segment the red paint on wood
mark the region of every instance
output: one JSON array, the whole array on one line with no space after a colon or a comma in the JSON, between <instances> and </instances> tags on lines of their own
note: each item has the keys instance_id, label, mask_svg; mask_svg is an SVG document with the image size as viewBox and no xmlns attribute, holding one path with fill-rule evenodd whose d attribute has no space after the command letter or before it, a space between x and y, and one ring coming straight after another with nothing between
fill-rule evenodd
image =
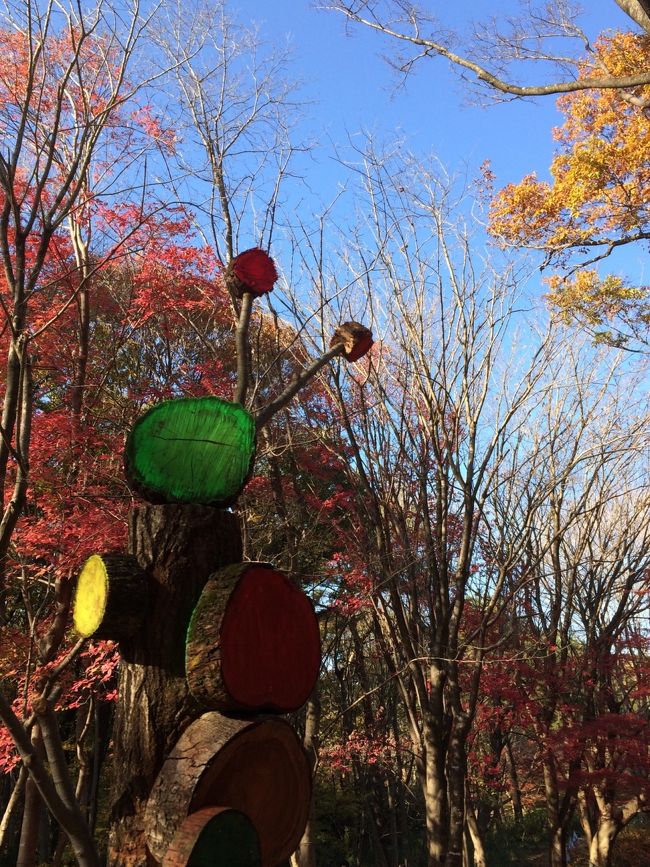
<instances>
[{"instance_id":1,"label":"red paint on wood","mask_svg":"<svg viewBox=\"0 0 650 867\"><path fill-rule=\"evenodd\" d=\"M285 713L295 710L303 705L311 693L317 680L320 664L320 639L318 625L310 600L284 574L264 565L256 564L246 570L235 587L225 611L221 629L221 662L224 685L237 704L247 708Z\"/></svg>"},{"instance_id":2,"label":"red paint on wood","mask_svg":"<svg viewBox=\"0 0 650 867\"><path fill-rule=\"evenodd\" d=\"M374 341L372 335L369 334L361 336L359 340L355 344L352 350L344 353L344 357L350 362L354 362L358 360L368 352L372 346Z\"/></svg>"}]
</instances>

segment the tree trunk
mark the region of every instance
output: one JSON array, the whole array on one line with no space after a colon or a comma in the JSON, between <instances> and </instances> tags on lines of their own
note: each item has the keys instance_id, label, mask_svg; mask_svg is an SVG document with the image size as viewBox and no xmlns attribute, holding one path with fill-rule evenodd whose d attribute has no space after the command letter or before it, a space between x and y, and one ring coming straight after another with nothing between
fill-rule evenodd
<instances>
[{"instance_id":1,"label":"tree trunk","mask_svg":"<svg viewBox=\"0 0 650 867\"><path fill-rule=\"evenodd\" d=\"M521 793L516 766L514 758L510 736L506 736L505 749L506 764L508 772L509 782L509 792L512 804L514 820L518 822L523 819L523 810L521 798Z\"/></svg>"},{"instance_id":2,"label":"tree trunk","mask_svg":"<svg viewBox=\"0 0 650 867\"><path fill-rule=\"evenodd\" d=\"M318 735L320 724L320 718L321 706L317 686L306 705L305 732L303 743L308 759L310 770L313 775L318 755ZM298 848L291 858L291 867L316 867L316 847L314 821L314 789L312 789L312 795L307 823Z\"/></svg>"},{"instance_id":3,"label":"tree trunk","mask_svg":"<svg viewBox=\"0 0 650 867\"><path fill-rule=\"evenodd\" d=\"M598 824L598 827L591 840L589 848L589 867L610 867L613 844L619 830L618 825L614 819L601 818Z\"/></svg>"},{"instance_id":4,"label":"tree trunk","mask_svg":"<svg viewBox=\"0 0 650 867\"><path fill-rule=\"evenodd\" d=\"M173 504L140 507L132 512L130 518L130 551L147 574L148 602L143 626L136 635L121 642L120 682L113 737L112 805L108 857L109 867L143 867L149 863L144 836L144 810L149 793L165 758L187 726L197 714L196 706L187 689L184 664L186 630L194 607L210 574L228 564L240 561L242 554L238 521L232 513L206 506Z\"/></svg>"},{"instance_id":5,"label":"tree trunk","mask_svg":"<svg viewBox=\"0 0 650 867\"><path fill-rule=\"evenodd\" d=\"M481 833L476 817L473 806L467 793L466 798L466 822L467 832L471 841L473 853L473 863L474 867L487 867L487 861Z\"/></svg>"},{"instance_id":6,"label":"tree trunk","mask_svg":"<svg viewBox=\"0 0 650 867\"><path fill-rule=\"evenodd\" d=\"M426 752L424 766L423 794L424 798L427 842L427 867L437 867L445 863L448 837L447 828L446 777L445 778L443 751L441 745L437 743L431 724L426 724L424 734Z\"/></svg>"},{"instance_id":7,"label":"tree trunk","mask_svg":"<svg viewBox=\"0 0 650 867\"><path fill-rule=\"evenodd\" d=\"M400 867L400 850L398 820L398 809L396 787L393 779L386 780L387 796L387 801L389 821L390 837L390 857L391 867Z\"/></svg>"},{"instance_id":8,"label":"tree trunk","mask_svg":"<svg viewBox=\"0 0 650 867\"><path fill-rule=\"evenodd\" d=\"M21 805L28 774L23 764L11 788L13 774L6 775L3 780L3 792L8 793L8 798L2 798L5 805L4 814L0 822L0 863L3 856L7 855L12 845L12 836L17 829L18 819L18 809Z\"/></svg>"},{"instance_id":9,"label":"tree trunk","mask_svg":"<svg viewBox=\"0 0 650 867\"><path fill-rule=\"evenodd\" d=\"M466 770L465 743L467 724L465 719L455 721L448 748L447 763L447 773L449 808L449 837L448 850L445 863L447 867L462 867L463 857L463 845L466 822L465 791L466 787Z\"/></svg>"},{"instance_id":10,"label":"tree trunk","mask_svg":"<svg viewBox=\"0 0 650 867\"><path fill-rule=\"evenodd\" d=\"M19 849L16 867L36 867L39 837L40 820L43 807L42 799L35 782L29 776L26 781L24 793L24 802ZM42 757L44 756L41 727L37 724L32 728L31 739L35 751Z\"/></svg>"},{"instance_id":11,"label":"tree trunk","mask_svg":"<svg viewBox=\"0 0 650 867\"><path fill-rule=\"evenodd\" d=\"M559 799L557 784L555 764L553 759L550 755L544 760L543 770L546 800L549 849L549 861L550 867L565 867L566 861L564 838L562 825L560 820Z\"/></svg>"}]
</instances>

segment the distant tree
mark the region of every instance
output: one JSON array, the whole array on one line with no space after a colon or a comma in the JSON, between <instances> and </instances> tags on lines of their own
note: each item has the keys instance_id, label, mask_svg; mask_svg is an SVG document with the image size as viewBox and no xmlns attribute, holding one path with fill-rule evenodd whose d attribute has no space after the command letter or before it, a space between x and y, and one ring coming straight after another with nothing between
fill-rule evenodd
<instances>
[{"instance_id":1,"label":"distant tree","mask_svg":"<svg viewBox=\"0 0 650 867\"><path fill-rule=\"evenodd\" d=\"M585 90L561 97L558 104L566 119L554 134L561 148L550 165L551 182L538 181L534 173L500 191L491 206L490 230L500 242L545 252L545 265L559 265L566 274L550 277L548 300L555 311L567 321L576 321L599 340L630 348L647 345L650 311L647 286L634 286L622 276L601 276L594 266L619 247L650 240L648 173L650 154L650 123L647 110L650 105L650 86L622 90ZM581 79L603 67L619 73L632 72L650 63L650 37L624 34L599 39L580 67Z\"/></svg>"},{"instance_id":2,"label":"distant tree","mask_svg":"<svg viewBox=\"0 0 650 867\"><path fill-rule=\"evenodd\" d=\"M343 592L338 599L353 613L358 607L373 626L373 645L366 637L351 643L365 659L357 675L360 710L371 687L369 651L379 651L387 674L398 686L402 719L411 742L426 819L427 863L460 865L465 838L471 835L477 858L483 857L480 833L466 798L469 748L480 695L483 666L491 651L505 641L516 599L528 578L524 565L529 554L530 533L542 516L546 500L578 470L579 457L568 450L575 433L562 420L548 437L536 437L529 427L560 377L566 355L560 335L542 334L518 353L505 339L516 326L516 272L475 265L468 236L453 224L449 191L417 162L369 150L361 155L365 171L364 216L357 231L346 234L350 277L369 287L368 298L382 342L351 378L335 367L329 388L340 418L339 447L351 466L349 488L357 493L339 567ZM554 450L567 458L557 463L557 476L547 472ZM328 273L317 273L312 279L327 292ZM375 744L371 723L363 730Z\"/></svg>"},{"instance_id":3,"label":"distant tree","mask_svg":"<svg viewBox=\"0 0 650 867\"><path fill-rule=\"evenodd\" d=\"M580 10L565 1L541 5L523 1L521 15L474 25L468 22L469 37L452 33L424 9L403 0L348 3L344 0L325 6L343 13L350 20L386 35L406 49L394 63L404 75L420 60L443 57L481 94L498 98L561 95L559 106L567 120L555 133L561 148L551 165L552 183L538 181L534 173L504 189L494 200L490 230L504 243L544 251L547 265L555 262L569 272L549 277L548 301L559 316L588 330L597 340L632 349L646 349L650 312L647 287L634 285L622 275L601 275L593 265L621 246L649 240L647 210L650 83L650 19L648 3L637 0L615 0L616 4L642 32L626 32L591 40L580 25ZM518 83L539 77L539 67L561 72L565 78L547 83Z\"/></svg>"}]
</instances>

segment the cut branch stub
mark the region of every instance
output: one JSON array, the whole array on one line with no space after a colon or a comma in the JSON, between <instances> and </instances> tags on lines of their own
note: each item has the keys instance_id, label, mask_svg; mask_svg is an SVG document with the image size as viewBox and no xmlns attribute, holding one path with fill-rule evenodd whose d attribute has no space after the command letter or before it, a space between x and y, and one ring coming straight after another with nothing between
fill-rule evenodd
<instances>
[{"instance_id":1,"label":"cut branch stub","mask_svg":"<svg viewBox=\"0 0 650 867\"><path fill-rule=\"evenodd\" d=\"M353 362L359 359L368 352L374 342L372 333L368 328L357 322L352 321L344 323L338 327L334 333L330 342L330 347L333 348L337 345L342 344L344 348L343 357L347 360Z\"/></svg>"},{"instance_id":2,"label":"cut branch stub","mask_svg":"<svg viewBox=\"0 0 650 867\"><path fill-rule=\"evenodd\" d=\"M241 812L223 807L209 807L190 814L181 825L162 861L161 867L203 867L208 864L217 867L261 867L261 857L258 835L251 821Z\"/></svg>"},{"instance_id":3,"label":"cut branch stub","mask_svg":"<svg viewBox=\"0 0 650 867\"><path fill-rule=\"evenodd\" d=\"M188 815L204 808L226 803L233 809L241 811L251 820L259 836L262 867L274 867L296 849L308 818L311 795L311 776L306 755L295 733L286 721L279 719L248 721L228 718L211 711L199 718L187 728L163 765L150 794L145 813L145 835L151 854L161 862L172 841Z\"/></svg>"},{"instance_id":4,"label":"cut branch stub","mask_svg":"<svg viewBox=\"0 0 650 867\"><path fill-rule=\"evenodd\" d=\"M271 291L278 276L273 259L264 251L258 248L251 248L234 257L228 264L224 273L225 284L234 296L241 298L247 291L258 297Z\"/></svg>"},{"instance_id":5,"label":"cut branch stub","mask_svg":"<svg viewBox=\"0 0 650 867\"><path fill-rule=\"evenodd\" d=\"M255 421L242 406L211 396L199 398L181 398L156 405L137 420L127 441L125 452L125 473L130 486L151 503L193 503L223 507L233 503L243 488L252 469L255 452Z\"/></svg>"},{"instance_id":6,"label":"cut branch stub","mask_svg":"<svg viewBox=\"0 0 650 867\"><path fill-rule=\"evenodd\" d=\"M105 640L121 641L132 636L141 625L145 614L147 591L147 578L134 556L118 554L94 554L86 561L78 578L73 605L73 622L76 630L81 636Z\"/></svg>"},{"instance_id":7,"label":"cut branch stub","mask_svg":"<svg viewBox=\"0 0 650 867\"><path fill-rule=\"evenodd\" d=\"M190 691L203 706L227 712L258 713L264 711L283 713L295 711L305 703L314 688L320 667L320 638L317 620L310 600L286 575L263 563L241 563L226 567L210 577L196 606L188 630L186 653L186 675Z\"/></svg>"}]
</instances>

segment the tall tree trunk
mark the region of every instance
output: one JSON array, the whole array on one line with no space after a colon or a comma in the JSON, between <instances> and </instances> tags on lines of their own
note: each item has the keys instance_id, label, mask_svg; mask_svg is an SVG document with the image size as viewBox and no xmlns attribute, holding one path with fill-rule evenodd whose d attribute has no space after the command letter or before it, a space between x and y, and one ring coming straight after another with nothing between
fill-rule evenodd
<instances>
[{"instance_id":1,"label":"tall tree trunk","mask_svg":"<svg viewBox=\"0 0 650 867\"><path fill-rule=\"evenodd\" d=\"M427 867L437 867L445 863L448 840L448 826L446 787L446 779L444 767L444 756L442 746L437 740L432 723L426 722L424 728L425 759L424 764L423 792L425 807L426 833L427 839Z\"/></svg>"},{"instance_id":2,"label":"tall tree trunk","mask_svg":"<svg viewBox=\"0 0 650 867\"><path fill-rule=\"evenodd\" d=\"M445 863L447 867L462 867L463 855L463 846L466 824L466 807L465 802L466 780L466 766L465 745L468 723L466 719L455 720L448 748L447 759L447 779L449 806L449 837L448 850Z\"/></svg>"},{"instance_id":3,"label":"tall tree trunk","mask_svg":"<svg viewBox=\"0 0 650 867\"><path fill-rule=\"evenodd\" d=\"M548 755L543 764L543 773L546 799L549 857L550 867L566 867L566 858L563 829L560 817L559 797L555 764L553 757Z\"/></svg>"},{"instance_id":4,"label":"tall tree trunk","mask_svg":"<svg viewBox=\"0 0 650 867\"><path fill-rule=\"evenodd\" d=\"M114 762L108 860L109 867L142 867L152 862L146 851L143 820L147 798L165 757L186 727L200 712L187 688L184 667L185 635L191 614L209 575L221 567L242 560L241 541L237 518L230 512L200 505L147 505L133 511L130 517L130 550L147 574L148 598L145 622L138 634L120 645L122 658L113 739Z\"/></svg>"},{"instance_id":5,"label":"tall tree trunk","mask_svg":"<svg viewBox=\"0 0 650 867\"><path fill-rule=\"evenodd\" d=\"M318 736L320 725L320 718L321 708L318 685L309 700L306 707L305 732L303 744L307 754L312 775L314 772L318 755ZM311 802L308 820L298 850L291 856L291 867L316 867L316 846L314 820L314 788L312 788Z\"/></svg>"},{"instance_id":6,"label":"tall tree trunk","mask_svg":"<svg viewBox=\"0 0 650 867\"><path fill-rule=\"evenodd\" d=\"M39 837L40 819L43 806L42 799L35 783L29 776L25 783L23 813L19 848L16 867L36 867ZM40 727L37 723L32 729L31 740L36 751L41 755L43 751Z\"/></svg>"}]
</instances>

